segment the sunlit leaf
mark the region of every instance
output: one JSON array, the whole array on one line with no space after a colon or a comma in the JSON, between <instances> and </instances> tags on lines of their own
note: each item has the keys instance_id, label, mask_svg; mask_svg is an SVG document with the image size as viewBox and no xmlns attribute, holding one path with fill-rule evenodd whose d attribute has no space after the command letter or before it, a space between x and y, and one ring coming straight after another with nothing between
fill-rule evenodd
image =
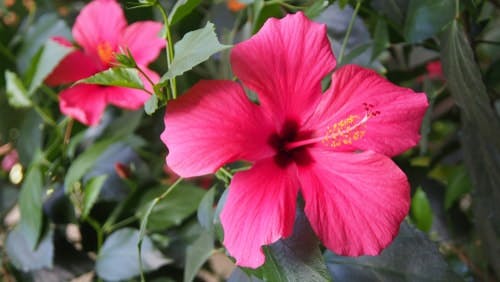
<instances>
[{"instance_id":1,"label":"sunlit leaf","mask_svg":"<svg viewBox=\"0 0 500 282\"><path fill-rule=\"evenodd\" d=\"M106 280L114 281L130 279L140 274L139 258L137 248L137 243L139 239L139 231L131 228L126 228L115 231L105 241L96 259L96 271L98 276ZM148 271L154 270L171 261L164 257L160 251L155 248L150 238L146 235L143 239L142 254L141 254L143 270Z\"/></svg>"},{"instance_id":2,"label":"sunlit leaf","mask_svg":"<svg viewBox=\"0 0 500 282\"><path fill-rule=\"evenodd\" d=\"M419 187L413 196L411 204L411 213L417 227L424 232L428 232L432 226L433 216L432 210L429 201L425 192Z\"/></svg>"},{"instance_id":3,"label":"sunlit leaf","mask_svg":"<svg viewBox=\"0 0 500 282\"><path fill-rule=\"evenodd\" d=\"M144 86L139 74L138 70L133 68L118 67L114 67L98 73L90 77L78 81L75 83L81 83L102 85L107 86L114 86L130 88L139 89L144 89Z\"/></svg>"},{"instance_id":4,"label":"sunlit leaf","mask_svg":"<svg viewBox=\"0 0 500 282\"><path fill-rule=\"evenodd\" d=\"M18 226L11 231L7 236L5 243L5 250L9 259L16 268L25 272L46 268L52 268L54 254L53 235L53 231L51 230L45 234L36 250L31 249L29 246L29 241L26 237L24 232L22 232L20 227Z\"/></svg>"},{"instance_id":5,"label":"sunlit leaf","mask_svg":"<svg viewBox=\"0 0 500 282\"><path fill-rule=\"evenodd\" d=\"M30 86L28 92L31 96L35 90L40 86L47 77L54 69L74 48L71 47L64 46L50 39L45 45L41 54L41 56L37 62L37 63L33 77L31 80Z\"/></svg>"},{"instance_id":6,"label":"sunlit leaf","mask_svg":"<svg viewBox=\"0 0 500 282\"><path fill-rule=\"evenodd\" d=\"M192 12L192 10L196 8L201 2L201 0L179 0L178 2L177 0L169 15L169 24L172 25L176 23Z\"/></svg>"},{"instance_id":7,"label":"sunlit leaf","mask_svg":"<svg viewBox=\"0 0 500 282\"><path fill-rule=\"evenodd\" d=\"M23 83L16 73L7 70L5 73L6 87L6 91L9 104L13 107L18 108L25 108L31 106L31 102L28 97L28 93Z\"/></svg>"},{"instance_id":8,"label":"sunlit leaf","mask_svg":"<svg viewBox=\"0 0 500 282\"><path fill-rule=\"evenodd\" d=\"M207 60L211 55L228 48L232 46L228 45L224 45L220 44L214 31L215 29L214 24L208 22L205 27L189 32L179 41L175 45L175 56L168 72L161 78L161 82L182 74L197 65Z\"/></svg>"},{"instance_id":9,"label":"sunlit leaf","mask_svg":"<svg viewBox=\"0 0 500 282\"><path fill-rule=\"evenodd\" d=\"M87 217L90 211L97 200L97 199L105 181L107 177L107 175L102 175L93 178L88 181L85 186L84 191L83 207L82 214L82 218L83 218Z\"/></svg>"},{"instance_id":10,"label":"sunlit leaf","mask_svg":"<svg viewBox=\"0 0 500 282\"><path fill-rule=\"evenodd\" d=\"M42 200L43 192L43 179L39 166L32 166L28 171L24 180L19 197L19 202L21 217L20 228L20 232L22 232L28 248L32 250L35 250L41 236L43 224Z\"/></svg>"}]
</instances>

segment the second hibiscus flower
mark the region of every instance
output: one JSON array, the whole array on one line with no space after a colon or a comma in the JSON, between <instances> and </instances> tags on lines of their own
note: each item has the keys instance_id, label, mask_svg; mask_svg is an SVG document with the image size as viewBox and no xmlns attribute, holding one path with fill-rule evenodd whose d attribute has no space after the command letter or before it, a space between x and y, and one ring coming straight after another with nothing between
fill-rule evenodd
<instances>
[{"instance_id":1,"label":"second hibiscus flower","mask_svg":"<svg viewBox=\"0 0 500 282\"><path fill-rule=\"evenodd\" d=\"M116 62L115 55L122 50L129 49L139 67L156 83L160 77L153 71L148 69L147 65L157 58L161 50L165 45L165 41L158 36L162 27L161 23L151 21L137 22L128 26L123 11L118 3L114 0L94 0L82 9L74 24L72 32L75 41L81 46L82 50L76 50L65 58L46 80L47 84L52 86L72 83L110 68ZM118 87L112 87L84 84L80 84L64 90L60 94L60 111L66 115L70 116L87 125L97 125L106 106L110 104L127 109L139 109L148 98L148 94L141 90ZM71 42L63 38L55 38L61 45L72 46ZM151 90L151 86L143 78L145 87Z\"/></svg>"},{"instance_id":2,"label":"second hibiscus flower","mask_svg":"<svg viewBox=\"0 0 500 282\"><path fill-rule=\"evenodd\" d=\"M253 162L251 169L235 174L229 188L229 195L221 216L224 233L224 245L240 266L255 268L263 264L265 259L261 247L291 235L295 217L297 197L301 194L305 203L305 213L315 232L326 247L340 255L376 255L392 241L409 209L410 197L409 184L405 175L390 158L414 146L419 141L419 127L427 106L426 95L392 84L371 70L353 65L344 66L333 73L331 87L322 95L321 81L336 65L326 33L326 26L311 22L301 12L279 20L270 18L256 35L234 47L231 54L231 62L235 74L244 84L258 95L259 105L250 101L239 83L228 81L201 81L179 99L169 103L165 117L165 130L161 137L169 150L167 164L183 178L216 172L222 165L238 160Z\"/></svg>"}]
</instances>

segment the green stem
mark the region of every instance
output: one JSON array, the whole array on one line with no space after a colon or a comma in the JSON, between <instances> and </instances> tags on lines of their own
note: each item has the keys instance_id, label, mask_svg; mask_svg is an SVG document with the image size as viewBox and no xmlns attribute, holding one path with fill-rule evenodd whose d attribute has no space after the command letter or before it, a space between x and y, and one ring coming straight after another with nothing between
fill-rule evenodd
<instances>
[{"instance_id":1,"label":"green stem","mask_svg":"<svg viewBox=\"0 0 500 282\"><path fill-rule=\"evenodd\" d=\"M165 32L166 36L165 39L167 42L166 52L167 58L167 66L170 71L170 69L171 65L174 58L174 54L173 43L170 29L170 25L167 13L161 4L157 3L156 5L159 9L162 15L165 26ZM169 79L170 83L169 83L171 88L172 98L175 99L177 98L177 93L176 80L174 76L173 78Z\"/></svg>"},{"instance_id":2,"label":"green stem","mask_svg":"<svg viewBox=\"0 0 500 282\"><path fill-rule=\"evenodd\" d=\"M127 225L135 221L137 221L138 218L136 216L132 216L127 218L126 218L118 222L117 223L110 226L109 227L107 230L103 230L107 233L110 233L117 229L118 229Z\"/></svg>"},{"instance_id":3,"label":"green stem","mask_svg":"<svg viewBox=\"0 0 500 282\"><path fill-rule=\"evenodd\" d=\"M36 112L41 116L45 123L46 123L54 127L58 124L48 115L48 114L44 112L44 110L34 103L32 105Z\"/></svg>"},{"instance_id":4,"label":"green stem","mask_svg":"<svg viewBox=\"0 0 500 282\"><path fill-rule=\"evenodd\" d=\"M223 167L222 167L218 170L221 172L229 178L232 179L233 176L232 173Z\"/></svg>"},{"instance_id":5,"label":"green stem","mask_svg":"<svg viewBox=\"0 0 500 282\"><path fill-rule=\"evenodd\" d=\"M341 66L344 55L345 50L348 40L349 40L353 25L355 21L356 17L361 5L362 0L358 0L355 7L354 11L348 26L345 37L344 37L339 56L338 60L338 64Z\"/></svg>"},{"instance_id":6,"label":"green stem","mask_svg":"<svg viewBox=\"0 0 500 282\"><path fill-rule=\"evenodd\" d=\"M130 202L132 200L135 198L136 185L131 182L127 182L130 184L131 190L128 196L125 200L125 201L120 202L117 207L113 210L111 214L106 221L103 226L103 229L105 233L110 233L112 230L111 226L112 227L125 208Z\"/></svg>"},{"instance_id":7,"label":"green stem","mask_svg":"<svg viewBox=\"0 0 500 282\"><path fill-rule=\"evenodd\" d=\"M103 239L104 235L103 230L100 225L99 222L88 216L85 220L88 223L93 227L97 234L97 252L98 254L100 250L103 243Z\"/></svg>"}]
</instances>

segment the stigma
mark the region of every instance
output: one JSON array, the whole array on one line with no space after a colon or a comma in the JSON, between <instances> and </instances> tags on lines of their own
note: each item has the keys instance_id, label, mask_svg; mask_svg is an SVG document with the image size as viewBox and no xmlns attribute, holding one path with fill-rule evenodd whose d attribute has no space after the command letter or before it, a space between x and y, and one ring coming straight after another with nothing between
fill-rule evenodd
<instances>
[{"instance_id":1,"label":"stigma","mask_svg":"<svg viewBox=\"0 0 500 282\"><path fill-rule=\"evenodd\" d=\"M107 42L101 42L103 43L99 43L97 47L97 53L102 63L106 66L107 66L113 61L114 57L114 52L112 46Z\"/></svg>"}]
</instances>

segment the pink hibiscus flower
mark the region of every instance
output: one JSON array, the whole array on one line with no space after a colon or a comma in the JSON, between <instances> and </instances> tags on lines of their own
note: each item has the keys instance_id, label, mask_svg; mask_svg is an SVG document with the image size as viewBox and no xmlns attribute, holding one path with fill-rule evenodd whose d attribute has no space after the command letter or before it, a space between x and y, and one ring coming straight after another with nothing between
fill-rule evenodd
<instances>
[{"instance_id":1,"label":"pink hibiscus flower","mask_svg":"<svg viewBox=\"0 0 500 282\"><path fill-rule=\"evenodd\" d=\"M352 256L377 254L392 241L409 209L410 195L407 177L389 158L406 150L418 143L420 124L427 106L426 96L392 84L371 70L353 65L343 66L333 74L331 87L322 95L321 81L336 65L326 33L326 26L311 22L301 12L279 20L270 18L256 35L234 47L231 54L231 62L235 74L244 84L258 95L259 106L249 100L240 84L230 81L201 81L179 99L169 103L165 117L165 129L161 137L169 150L166 163L176 172L185 178L214 172L224 164L238 160L246 160L253 164L250 169L235 174L229 188L229 194L221 216L224 233L224 245L240 266L255 268L263 264L265 258L261 247L291 235L295 218L297 197L300 193L305 203L305 213L314 231L326 247L338 254Z\"/></svg>"},{"instance_id":2,"label":"pink hibiscus flower","mask_svg":"<svg viewBox=\"0 0 500 282\"><path fill-rule=\"evenodd\" d=\"M81 46L83 50L77 50L68 55L48 77L46 83L52 86L71 83L90 76L112 67L115 62L115 54L128 48L140 68L156 83L159 79L159 75L146 67L159 55L161 50L165 45L165 41L158 36L162 27L161 23L150 21L137 22L128 26L120 5L114 0L94 0L83 8L77 18L72 30L73 36L77 44ZM61 112L87 125L94 125L98 123L106 106L110 104L127 109L139 109L150 96L145 92L135 89L84 84L79 84L73 87L63 90L60 94L60 108ZM68 40L59 37L53 39L65 46L73 45ZM145 87L149 90L153 89L143 78Z\"/></svg>"}]
</instances>

